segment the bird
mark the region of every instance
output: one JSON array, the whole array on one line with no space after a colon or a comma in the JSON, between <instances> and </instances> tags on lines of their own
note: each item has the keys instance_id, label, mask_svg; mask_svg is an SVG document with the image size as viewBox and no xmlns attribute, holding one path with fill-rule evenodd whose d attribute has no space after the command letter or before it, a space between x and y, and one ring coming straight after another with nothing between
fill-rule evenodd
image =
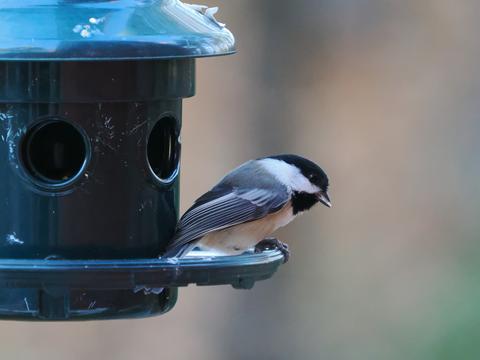
<instances>
[{"instance_id":1,"label":"bird","mask_svg":"<svg viewBox=\"0 0 480 360\"><path fill-rule=\"evenodd\" d=\"M271 236L274 231L290 223L293 219L320 203L328 207L332 206L328 192L329 180L325 172L314 162L298 155L288 154L280 154L256 159L245 162L227 174L209 191L199 197L183 215L177 224L173 238L162 257L173 258L183 258L195 247L220 255L238 255L250 249L260 252L268 249L277 248L284 254L284 263L291 257L288 245Z\"/></svg>"}]
</instances>

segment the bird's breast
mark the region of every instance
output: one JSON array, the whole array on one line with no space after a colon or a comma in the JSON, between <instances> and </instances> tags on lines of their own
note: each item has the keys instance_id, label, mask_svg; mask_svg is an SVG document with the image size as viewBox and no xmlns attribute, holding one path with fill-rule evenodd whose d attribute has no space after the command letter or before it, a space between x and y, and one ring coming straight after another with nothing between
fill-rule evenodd
<instances>
[{"instance_id":1,"label":"bird's breast","mask_svg":"<svg viewBox=\"0 0 480 360\"><path fill-rule=\"evenodd\" d=\"M259 242L265 238L270 236L274 231L292 221L295 216L293 213L291 204L290 202L280 210L261 219L233 226L222 230L211 232L199 240L198 246L206 250L216 252L227 255L232 255L241 253L248 249L253 247Z\"/></svg>"}]
</instances>

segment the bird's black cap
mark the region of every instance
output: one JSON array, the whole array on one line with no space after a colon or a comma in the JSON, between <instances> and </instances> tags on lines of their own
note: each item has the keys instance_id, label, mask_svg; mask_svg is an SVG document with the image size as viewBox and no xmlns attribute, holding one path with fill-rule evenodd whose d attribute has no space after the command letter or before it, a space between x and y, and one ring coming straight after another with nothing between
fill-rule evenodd
<instances>
[{"instance_id":1,"label":"bird's black cap","mask_svg":"<svg viewBox=\"0 0 480 360\"><path fill-rule=\"evenodd\" d=\"M280 160L297 167L305 177L309 179L311 183L319 187L322 191L326 192L328 190L329 182L328 176L326 174L318 165L311 161L307 159L297 155L289 154L280 154L282 155L269 156L268 158Z\"/></svg>"}]
</instances>

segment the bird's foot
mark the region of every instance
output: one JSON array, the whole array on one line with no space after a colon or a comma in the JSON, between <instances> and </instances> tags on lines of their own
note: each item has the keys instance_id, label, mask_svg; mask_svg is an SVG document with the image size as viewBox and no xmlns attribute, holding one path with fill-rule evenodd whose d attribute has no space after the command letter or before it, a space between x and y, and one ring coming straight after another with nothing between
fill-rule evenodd
<instances>
[{"instance_id":1,"label":"bird's foot","mask_svg":"<svg viewBox=\"0 0 480 360\"><path fill-rule=\"evenodd\" d=\"M255 246L255 252L257 253L262 252L266 250L278 249L283 255L284 257L284 263L285 263L289 260L290 256L290 252L289 247L287 244L280 241L276 238L266 238L261 241Z\"/></svg>"}]
</instances>

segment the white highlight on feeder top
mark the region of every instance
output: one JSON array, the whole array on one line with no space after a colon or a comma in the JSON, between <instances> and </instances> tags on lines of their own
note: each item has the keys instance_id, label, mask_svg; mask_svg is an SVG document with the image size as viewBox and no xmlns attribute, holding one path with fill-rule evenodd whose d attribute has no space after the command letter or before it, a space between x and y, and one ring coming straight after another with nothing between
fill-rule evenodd
<instances>
[{"instance_id":1,"label":"white highlight on feeder top","mask_svg":"<svg viewBox=\"0 0 480 360\"><path fill-rule=\"evenodd\" d=\"M92 17L88 19L88 24L78 24L71 30L75 33L79 33L80 36L84 38L88 38L92 36L93 35L99 35L103 34L101 30L96 26L104 22L105 21L105 17L97 18Z\"/></svg>"},{"instance_id":2,"label":"white highlight on feeder top","mask_svg":"<svg viewBox=\"0 0 480 360\"><path fill-rule=\"evenodd\" d=\"M92 24L97 25L105 21L105 17L97 18L92 17L89 19L89 23Z\"/></svg>"},{"instance_id":3,"label":"white highlight on feeder top","mask_svg":"<svg viewBox=\"0 0 480 360\"><path fill-rule=\"evenodd\" d=\"M218 11L219 7L213 7L209 8L208 6L195 4L190 4L184 3L186 6L205 16L215 24L222 29L225 28L226 24L219 22L214 16Z\"/></svg>"}]
</instances>

